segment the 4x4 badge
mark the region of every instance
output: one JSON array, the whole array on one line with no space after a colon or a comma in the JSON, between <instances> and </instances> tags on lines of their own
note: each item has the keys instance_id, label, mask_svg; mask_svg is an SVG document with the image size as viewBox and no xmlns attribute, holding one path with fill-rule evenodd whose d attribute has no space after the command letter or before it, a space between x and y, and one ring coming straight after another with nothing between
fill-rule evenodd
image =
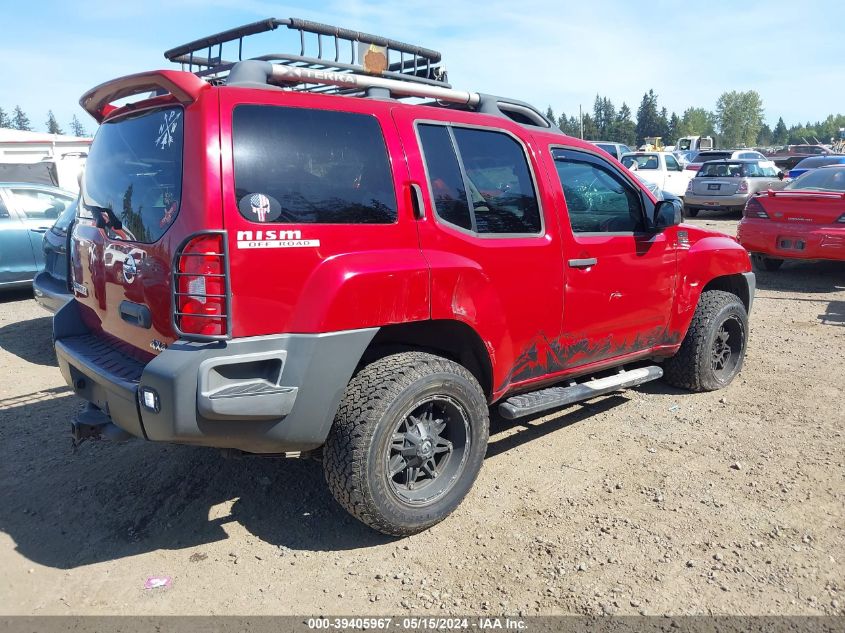
<instances>
[{"instance_id":1,"label":"4x4 badge","mask_svg":"<svg viewBox=\"0 0 845 633\"><path fill-rule=\"evenodd\" d=\"M166 344L156 339L155 339L150 342L149 347L157 352L161 352L168 348Z\"/></svg>"}]
</instances>

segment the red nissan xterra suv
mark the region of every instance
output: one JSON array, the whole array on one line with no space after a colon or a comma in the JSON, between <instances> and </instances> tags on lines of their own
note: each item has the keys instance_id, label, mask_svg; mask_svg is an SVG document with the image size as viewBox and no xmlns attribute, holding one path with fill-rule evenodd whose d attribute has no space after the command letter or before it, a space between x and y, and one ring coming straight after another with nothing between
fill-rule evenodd
<instances>
[{"instance_id":1,"label":"red nissan xterra suv","mask_svg":"<svg viewBox=\"0 0 845 633\"><path fill-rule=\"evenodd\" d=\"M456 90L449 86L437 52L371 35L294 19L270 19L193 42L165 54L184 70L146 72L110 81L85 93L80 103L101 124L89 155L71 247L73 300L57 313L54 324L55 347L63 376L89 406L72 421L73 437L126 436L261 454L320 454L331 492L350 513L377 530L401 536L423 530L451 514L471 488L485 456L490 406L506 419L528 416L659 378L697 392L726 387L742 368L755 283L747 252L728 236L681 224L679 201L657 201L624 167L591 144L564 135L533 107L511 99ZM295 36L300 53L242 59L244 45L262 33Z\"/></svg>"}]
</instances>

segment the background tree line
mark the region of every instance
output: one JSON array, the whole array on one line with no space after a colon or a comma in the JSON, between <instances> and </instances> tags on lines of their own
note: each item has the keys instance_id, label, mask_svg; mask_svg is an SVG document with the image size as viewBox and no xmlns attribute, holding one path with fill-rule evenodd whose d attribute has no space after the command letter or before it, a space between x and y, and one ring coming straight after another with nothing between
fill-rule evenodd
<instances>
[{"instance_id":1,"label":"background tree line","mask_svg":"<svg viewBox=\"0 0 845 633\"><path fill-rule=\"evenodd\" d=\"M6 128L25 131L35 131L29 118L17 104L9 114L0 106L0 128ZM65 134L64 130L59 124L52 111L53 110L49 110L47 119L45 123L45 128L48 133L57 134ZM76 115L73 115L69 125L69 133L75 136L83 137L88 135L86 130Z\"/></svg>"},{"instance_id":2,"label":"background tree line","mask_svg":"<svg viewBox=\"0 0 845 633\"><path fill-rule=\"evenodd\" d=\"M547 117L558 124L559 128L568 135L580 137L582 125L585 140L601 140L619 142L634 147L642 146L646 137L660 136L665 145L674 145L679 137L698 135L714 137L718 147L765 146L820 142L829 143L832 138L839 138L839 129L845 126L845 114L829 115L824 121L786 126L781 116L773 130L763 120L764 111L762 99L756 91L726 92L720 96L713 111L698 107L687 108L680 116L676 112L669 113L665 107L659 107L658 96L650 89L643 97L635 116L624 101L617 111L610 98L597 95L591 112L583 112L581 122L577 115L555 114L550 106L546 112Z\"/></svg>"}]
</instances>

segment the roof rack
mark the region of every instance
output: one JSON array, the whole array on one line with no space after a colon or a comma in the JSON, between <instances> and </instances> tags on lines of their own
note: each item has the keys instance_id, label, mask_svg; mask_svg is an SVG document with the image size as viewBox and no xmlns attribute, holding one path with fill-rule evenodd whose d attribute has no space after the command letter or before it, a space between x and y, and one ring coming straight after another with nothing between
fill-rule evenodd
<instances>
[{"instance_id":1,"label":"roof rack","mask_svg":"<svg viewBox=\"0 0 845 633\"><path fill-rule=\"evenodd\" d=\"M435 100L431 105L474 110L479 112L503 116L522 124L552 129L555 125L533 106L517 100L452 89L439 52L374 35L296 18L281 19L269 18L193 41L166 51L165 57L212 84L219 85L262 87L275 86L290 90L380 98L415 97ZM276 30L280 25L297 32L299 37L299 54L285 53L267 54L244 59L244 38ZM224 46L229 53L237 42L237 54L224 59Z\"/></svg>"},{"instance_id":2,"label":"roof rack","mask_svg":"<svg viewBox=\"0 0 845 633\"><path fill-rule=\"evenodd\" d=\"M299 54L285 53L267 54L249 59L272 62L279 65L338 73L377 73L386 78L449 88L445 68L441 64L441 54L436 51L374 35L296 18L279 19L269 18L193 41L166 51L164 56L170 61L182 64L184 69L215 82L222 82L236 62L243 61L243 44L246 37L276 30L280 25L297 32L299 37ZM223 57L224 45L229 53L234 46L237 42L237 55L229 61Z\"/></svg>"}]
</instances>

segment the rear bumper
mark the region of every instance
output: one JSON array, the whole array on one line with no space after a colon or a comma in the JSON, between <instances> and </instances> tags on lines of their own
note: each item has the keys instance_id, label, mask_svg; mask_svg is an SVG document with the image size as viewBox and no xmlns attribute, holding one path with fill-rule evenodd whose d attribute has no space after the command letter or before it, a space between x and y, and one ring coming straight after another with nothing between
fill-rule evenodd
<instances>
[{"instance_id":1,"label":"rear bumper","mask_svg":"<svg viewBox=\"0 0 845 633\"><path fill-rule=\"evenodd\" d=\"M205 343L177 341L146 364L133 359L118 347L85 330L78 317L78 305L74 300L58 312L54 320L55 347L62 374L78 395L102 409L117 426L136 436L151 440L237 449L255 453L274 453L310 450L324 444L346 386L377 328L318 334L294 334L245 338L222 342ZM154 394L155 405L151 408L142 404L144 392Z\"/></svg>"},{"instance_id":2,"label":"rear bumper","mask_svg":"<svg viewBox=\"0 0 845 633\"><path fill-rule=\"evenodd\" d=\"M845 260L845 226L841 227L828 225L815 228L763 219L759 220L744 219L739 223L738 238L743 247L750 252L780 259L825 260Z\"/></svg>"},{"instance_id":3,"label":"rear bumper","mask_svg":"<svg viewBox=\"0 0 845 633\"><path fill-rule=\"evenodd\" d=\"M66 284L64 280L57 279L44 270L37 274L32 283L35 300L40 305L51 312L55 313L69 301L73 298L72 294L68 292Z\"/></svg>"},{"instance_id":4,"label":"rear bumper","mask_svg":"<svg viewBox=\"0 0 845 633\"><path fill-rule=\"evenodd\" d=\"M685 206L692 208L720 210L737 210L744 209L749 197L748 194L742 194L722 196L704 196L689 192L684 197Z\"/></svg>"}]
</instances>

